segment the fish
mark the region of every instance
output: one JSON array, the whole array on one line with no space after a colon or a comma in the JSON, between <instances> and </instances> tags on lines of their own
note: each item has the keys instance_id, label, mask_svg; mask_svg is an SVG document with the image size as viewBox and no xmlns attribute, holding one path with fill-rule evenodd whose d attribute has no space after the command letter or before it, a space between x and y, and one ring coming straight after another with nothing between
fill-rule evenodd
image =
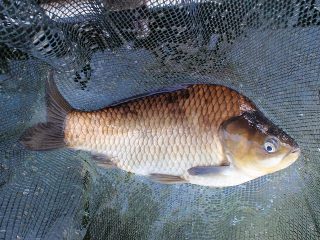
<instances>
[{"instance_id":1,"label":"fish","mask_svg":"<svg viewBox=\"0 0 320 240\"><path fill-rule=\"evenodd\" d=\"M156 182L166 184L174 184L187 183L212 187L222 187L235 186L286 168L298 159L301 151L295 140L278 127L263 114L249 98L226 86L210 84L184 84L142 95L139 95L113 103L101 109L93 111L85 111L74 109L61 94L54 82L53 71L49 71L46 90L47 102L47 122L41 122L26 130L19 139L26 149L37 151L46 151L65 147L70 149L87 151L91 153L98 166L106 168L117 168L132 173L145 176Z\"/></svg>"}]
</instances>

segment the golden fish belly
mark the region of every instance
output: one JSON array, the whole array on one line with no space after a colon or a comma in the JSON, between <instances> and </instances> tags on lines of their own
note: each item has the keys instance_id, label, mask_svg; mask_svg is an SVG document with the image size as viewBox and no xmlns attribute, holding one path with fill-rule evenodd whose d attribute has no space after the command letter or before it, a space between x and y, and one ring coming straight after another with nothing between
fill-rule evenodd
<instances>
[{"instance_id":1,"label":"golden fish belly","mask_svg":"<svg viewBox=\"0 0 320 240\"><path fill-rule=\"evenodd\" d=\"M187 88L173 92L154 95L134 100L93 112L87 112L73 111L68 114L65 124L65 141L69 148L85 150L95 153L103 154L118 167L123 170L143 175L155 173L183 176L186 180L190 177L187 170L195 166L220 166L226 163L225 155L219 137L219 126L226 120L241 114L241 107L254 108L243 97L236 92L223 86L205 85L194 85Z\"/></svg>"}]
</instances>

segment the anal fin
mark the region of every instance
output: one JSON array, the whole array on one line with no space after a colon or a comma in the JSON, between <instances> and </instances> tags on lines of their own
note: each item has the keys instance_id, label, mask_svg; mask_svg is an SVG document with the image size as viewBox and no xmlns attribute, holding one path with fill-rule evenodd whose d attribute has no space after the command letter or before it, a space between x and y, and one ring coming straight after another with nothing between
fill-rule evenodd
<instances>
[{"instance_id":1,"label":"anal fin","mask_svg":"<svg viewBox=\"0 0 320 240\"><path fill-rule=\"evenodd\" d=\"M165 174L153 173L149 175L150 179L156 182L167 184L185 183L188 181L180 176Z\"/></svg>"},{"instance_id":2,"label":"anal fin","mask_svg":"<svg viewBox=\"0 0 320 240\"><path fill-rule=\"evenodd\" d=\"M108 168L108 169L113 168L117 168L117 166L108 156L101 154L92 154L92 158L96 163L99 167Z\"/></svg>"}]
</instances>

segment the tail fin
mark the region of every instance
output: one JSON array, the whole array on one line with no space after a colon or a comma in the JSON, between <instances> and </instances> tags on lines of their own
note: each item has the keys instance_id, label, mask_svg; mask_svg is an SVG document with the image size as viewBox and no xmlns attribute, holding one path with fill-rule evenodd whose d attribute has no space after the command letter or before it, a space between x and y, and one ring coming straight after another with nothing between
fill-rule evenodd
<instances>
[{"instance_id":1,"label":"tail fin","mask_svg":"<svg viewBox=\"0 0 320 240\"><path fill-rule=\"evenodd\" d=\"M65 119L67 115L72 109L72 108L59 92L54 82L53 77L53 71L51 70L49 74L46 86L47 113L47 123L40 123L26 130L26 132L21 136L20 141L26 148L33 150L47 150L60 148L65 146L64 135L64 129Z\"/></svg>"}]
</instances>

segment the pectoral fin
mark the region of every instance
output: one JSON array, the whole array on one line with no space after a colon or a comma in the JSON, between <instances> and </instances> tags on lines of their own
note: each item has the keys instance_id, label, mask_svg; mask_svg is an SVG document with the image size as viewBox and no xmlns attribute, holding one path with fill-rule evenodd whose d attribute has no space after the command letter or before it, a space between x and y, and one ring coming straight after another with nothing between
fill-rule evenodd
<instances>
[{"instance_id":1,"label":"pectoral fin","mask_svg":"<svg viewBox=\"0 0 320 240\"><path fill-rule=\"evenodd\" d=\"M187 181L183 178L181 176L177 176L173 175L163 174L154 173L149 175L150 179L156 182L158 182L166 184L186 183Z\"/></svg>"},{"instance_id":2,"label":"pectoral fin","mask_svg":"<svg viewBox=\"0 0 320 240\"><path fill-rule=\"evenodd\" d=\"M227 175L230 173L231 167L232 166L195 166L197 167L193 167L187 170L190 175L196 176L207 175Z\"/></svg>"}]
</instances>

